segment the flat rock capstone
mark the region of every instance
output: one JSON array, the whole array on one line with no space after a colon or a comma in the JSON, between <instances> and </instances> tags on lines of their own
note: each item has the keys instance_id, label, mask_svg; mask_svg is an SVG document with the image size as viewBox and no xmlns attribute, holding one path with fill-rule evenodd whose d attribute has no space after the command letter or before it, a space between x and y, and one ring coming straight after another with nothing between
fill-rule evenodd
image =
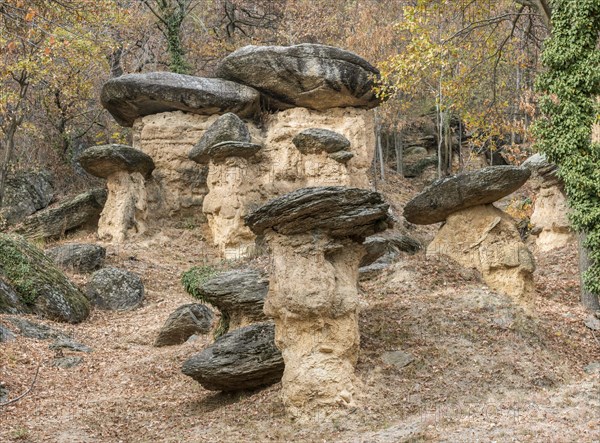
<instances>
[{"instance_id":1,"label":"flat rock capstone","mask_svg":"<svg viewBox=\"0 0 600 443\"><path fill-rule=\"evenodd\" d=\"M139 276L131 272L122 269L114 268L104 268L93 273L85 291L87 298L100 309L124 311L138 308L142 304L144 297L144 286Z\"/></svg>"},{"instance_id":2,"label":"flat rock capstone","mask_svg":"<svg viewBox=\"0 0 600 443\"><path fill-rule=\"evenodd\" d=\"M210 158L207 150L213 146L223 142L251 142L251 137L247 125L236 115L232 113L226 113L218 118L208 129L202 136L198 142L189 153L188 157L192 160L202 164L207 164Z\"/></svg>"},{"instance_id":3,"label":"flat rock capstone","mask_svg":"<svg viewBox=\"0 0 600 443\"><path fill-rule=\"evenodd\" d=\"M106 249L100 245L90 244L65 244L67 245L56 246L45 251L45 254L52 259L55 264L63 269L86 273L102 268L106 254Z\"/></svg>"},{"instance_id":4,"label":"flat rock capstone","mask_svg":"<svg viewBox=\"0 0 600 443\"><path fill-rule=\"evenodd\" d=\"M363 238L386 229L394 224L388 212L389 205L385 203L381 194L364 189L335 186L302 188L277 198L250 213L245 219L246 223L255 234L262 235L268 228L282 235L290 235L303 233L315 230L321 231L335 238L350 237Z\"/></svg>"},{"instance_id":5,"label":"flat rock capstone","mask_svg":"<svg viewBox=\"0 0 600 443\"><path fill-rule=\"evenodd\" d=\"M301 44L292 46L248 46L238 49L223 59L217 69L217 76L253 87L261 92L267 99L269 107L276 110L288 109L294 107L303 107L318 110L323 110L338 107L349 107L372 108L378 106L379 102L372 89L374 77L379 76L379 71L365 60L354 53L338 48L316 44Z\"/></svg>"},{"instance_id":6,"label":"flat rock capstone","mask_svg":"<svg viewBox=\"0 0 600 443\"><path fill-rule=\"evenodd\" d=\"M183 364L182 372L200 383L205 389L217 391L227 391L248 390L276 383L281 379L284 368L284 363L282 355L275 345L274 339L275 335L273 323L263 322L240 328L226 334L217 339L212 345L190 358Z\"/></svg>"},{"instance_id":7,"label":"flat rock capstone","mask_svg":"<svg viewBox=\"0 0 600 443\"><path fill-rule=\"evenodd\" d=\"M177 110L204 115L220 114L226 112L233 112L241 116L252 116L258 111L260 96L256 90L246 86L218 78L203 78L167 72L154 72L142 74L127 74L110 80L103 85L101 96L101 103L112 115L120 125L131 127L136 119L148 115Z\"/></svg>"},{"instance_id":8,"label":"flat rock capstone","mask_svg":"<svg viewBox=\"0 0 600 443\"><path fill-rule=\"evenodd\" d=\"M298 133L292 140L297 149L304 154L312 154L324 151L328 153L332 153L350 148L350 142L345 136L334 131L322 128L308 128Z\"/></svg>"},{"instance_id":9,"label":"flat rock capstone","mask_svg":"<svg viewBox=\"0 0 600 443\"><path fill-rule=\"evenodd\" d=\"M444 221L450 214L470 207L492 203L510 194L520 188L527 180L531 174L529 170L525 168L512 166L492 166L472 172L457 175L435 181L405 205L403 216L411 223L418 224L432 224Z\"/></svg>"},{"instance_id":10,"label":"flat rock capstone","mask_svg":"<svg viewBox=\"0 0 600 443\"><path fill-rule=\"evenodd\" d=\"M154 163L151 157L139 150L126 145L114 144L109 144L88 148L79 156L78 161L85 171L97 177L106 178L115 173L122 171L131 173L138 172L148 179L155 167Z\"/></svg>"}]
</instances>

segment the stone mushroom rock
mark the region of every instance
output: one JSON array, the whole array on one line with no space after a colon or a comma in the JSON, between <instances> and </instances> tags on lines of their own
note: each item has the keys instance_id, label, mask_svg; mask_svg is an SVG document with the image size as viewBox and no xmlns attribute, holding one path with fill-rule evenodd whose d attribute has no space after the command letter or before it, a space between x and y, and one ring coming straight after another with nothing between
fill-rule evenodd
<instances>
[{"instance_id":1,"label":"stone mushroom rock","mask_svg":"<svg viewBox=\"0 0 600 443\"><path fill-rule=\"evenodd\" d=\"M144 297L144 286L139 276L131 272L125 270L114 268L104 268L93 273L85 289L86 295L89 300L100 309L124 311L136 309L142 305Z\"/></svg>"},{"instance_id":2,"label":"stone mushroom rock","mask_svg":"<svg viewBox=\"0 0 600 443\"><path fill-rule=\"evenodd\" d=\"M190 159L202 164L208 164L211 157L207 151L211 147L223 142L238 142L249 143L251 140L250 132L246 124L236 115L232 113L226 113L218 118L205 132L189 154Z\"/></svg>"},{"instance_id":3,"label":"stone mushroom rock","mask_svg":"<svg viewBox=\"0 0 600 443\"><path fill-rule=\"evenodd\" d=\"M230 332L220 337L210 346L187 360L182 367L182 372L196 380L206 389L218 391L228 391L249 390L276 383L281 379L284 368L284 363L280 350L275 346L274 337L275 333L273 324L269 322L264 322L243 327Z\"/></svg>"},{"instance_id":4,"label":"stone mushroom rock","mask_svg":"<svg viewBox=\"0 0 600 443\"><path fill-rule=\"evenodd\" d=\"M221 162L230 157L249 158L255 155L262 147L261 145L247 142L229 141L225 141L209 147L206 151L206 154L214 163Z\"/></svg>"},{"instance_id":5,"label":"stone mushroom rock","mask_svg":"<svg viewBox=\"0 0 600 443\"><path fill-rule=\"evenodd\" d=\"M106 249L101 246L93 244L67 244L51 248L45 251L45 254L52 259L55 264L61 268L75 271L83 273L91 272L102 267L106 254Z\"/></svg>"},{"instance_id":6,"label":"stone mushroom rock","mask_svg":"<svg viewBox=\"0 0 600 443\"><path fill-rule=\"evenodd\" d=\"M213 320L213 314L207 306L195 303L183 305L178 308L172 313L169 316L162 327L154 343L154 347L168 346L182 344L190 337L195 334L201 335L210 332Z\"/></svg>"},{"instance_id":7,"label":"stone mushroom rock","mask_svg":"<svg viewBox=\"0 0 600 443\"><path fill-rule=\"evenodd\" d=\"M147 198L145 186L145 179L149 178L154 168L154 163L148 155L137 149L128 146L116 144L111 144L89 148L82 153L78 160L81 166L90 174L107 179L108 196L98 224L98 234L99 238L121 242L135 233L143 233L145 229L145 221L147 214Z\"/></svg>"},{"instance_id":8,"label":"stone mushroom rock","mask_svg":"<svg viewBox=\"0 0 600 443\"><path fill-rule=\"evenodd\" d=\"M404 216L407 221L416 224L432 224L444 221L451 213L471 207L492 203L510 194L521 187L530 176L530 171L526 168L511 166L492 166L472 172L461 174L438 180L433 183L407 203L404 209Z\"/></svg>"},{"instance_id":9,"label":"stone mushroom rock","mask_svg":"<svg viewBox=\"0 0 600 443\"><path fill-rule=\"evenodd\" d=\"M30 244L22 237L14 235L0 234L0 291L0 312L7 312L18 313L23 311L60 322L78 323L84 320L89 314L90 308L89 303L82 292L72 283L66 277L42 251ZM15 304L15 293L17 297Z\"/></svg>"},{"instance_id":10,"label":"stone mushroom rock","mask_svg":"<svg viewBox=\"0 0 600 443\"><path fill-rule=\"evenodd\" d=\"M320 128L309 128L298 133L292 140L297 149L304 154L310 154L317 153L324 151L331 154L343 150L345 150L350 147L350 141L343 135L331 130Z\"/></svg>"},{"instance_id":11,"label":"stone mushroom rock","mask_svg":"<svg viewBox=\"0 0 600 443\"><path fill-rule=\"evenodd\" d=\"M250 86L260 91L268 100L269 107L280 110L296 107L303 107L318 110L323 110L338 107L349 107L372 108L378 106L379 102L372 89L374 77L379 76L379 71L363 59L354 53L330 46L314 44L301 44L292 46L247 46L237 50L223 59L217 69L217 76L226 79Z\"/></svg>"},{"instance_id":12,"label":"stone mushroom rock","mask_svg":"<svg viewBox=\"0 0 600 443\"><path fill-rule=\"evenodd\" d=\"M250 87L218 78L203 78L167 72L154 72L142 74L127 74L110 80L103 85L101 96L101 103L112 115L118 123L124 126L132 126L135 120L144 116L165 112L178 110L195 114L210 115L228 112L234 112L241 116L252 116L258 111L260 96L258 92Z\"/></svg>"},{"instance_id":13,"label":"stone mushroom rock","mask_svg":"<svg viewBox=\"0 0 600 443\"><path fill-rule=\"evenodd\" d=\"M252 323L264 321L267 319L263 311L264 301L268 291L269 279L262 273L253 269L239 269L221 273L209 279L194 289L195 295L203 301L210 304L219 310L222 316L219 332L223 333Z\"/></svg>"},{"instance_id":14,"label":"stone mushroom rock","mask_svg":"<svg viewBox=\"0 0 600 443\"><path fill-rule=\"evenodd\" d=\"M268 293L264 308L265 314L275 320L276 344L281 351L285 362L285 370L282 380L282 395L287 411L296 417L317 414L330 408L355 405L360 384L354 374L359 348L358 313L359 303L357 286L359 262L364 254L363 239L392 225L387 206L379 193L361 189L340 187L317 187L297 190L277 198L249 214L245 221L255 234L264 236L271 249L273 257Z\"/></svg>"},{"instance_id":15,"label":"stone mushroom rock","mask_svg":"<svg viewBox=\"0 0 600 443\"><path fill-rule=\"evenodd\" d=\"M41 211L39 211L24 219L24 221L15 227L14 231L31 240L55 238L62 236L67 232L75 229L94 226L97 224L99 216L105 204L107 197L107 191L104 189L94 189L62 202L54 207L49 207Z\"/></svg>"}]
</instances>

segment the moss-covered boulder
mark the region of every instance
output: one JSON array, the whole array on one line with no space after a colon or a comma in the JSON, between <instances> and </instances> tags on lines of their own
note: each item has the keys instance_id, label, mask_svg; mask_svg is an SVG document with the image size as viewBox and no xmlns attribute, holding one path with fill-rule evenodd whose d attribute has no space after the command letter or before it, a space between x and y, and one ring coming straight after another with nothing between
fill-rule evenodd
<instances>
[{"instance_id":1,"label":"moss-covered boulder","mask_svg":"<svg viewBox=\"0 0 600 443\"><path fill-rule=\"evenodd\" d=\"M80 322L89 316L90 305L82 292L72 283L66 277L41 250L30 244L21 236L4 234L0 234L0 279L9 290L0 290L0 312L16 313L14 311L30 312L52 320L73 323Z\"/></svg>"}]
</instances>

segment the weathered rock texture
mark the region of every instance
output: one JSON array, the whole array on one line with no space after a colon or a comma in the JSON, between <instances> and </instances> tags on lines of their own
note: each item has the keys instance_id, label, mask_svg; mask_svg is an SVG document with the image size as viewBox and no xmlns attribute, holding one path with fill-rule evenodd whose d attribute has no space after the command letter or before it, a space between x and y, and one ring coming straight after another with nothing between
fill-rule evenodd
<instances>
[{"instance_id":1,"label":"weathered rock texture","mask_svg":"<svg viewBox=\"0 0 600 443\"><path fill-rule=\"evenodd\" d=\"M176 345L184 343L188 338L195 334L200 335L210 332L213 320L213 314L207 306L200 304L187 304L181 306L171 313L162 327L153 345L157 347Z\"/></svg>"},{"instance_id":2,"label":"weathered rock texture","mask_svg":"<svg viewBox=\"0 0 600 443\"><path fill-rule=\"evenodd\" d=\"M220 337L209 347L187 360L182 367L182 372L196 380L205 388L209 390L225 391L248 390L275 383L280 380L284 369L284 363L281 353L275 345L273 324L265 322L251 325L232 331Z\"/></svg>"},{"instance_id":3,"label":"weathered rock texture","mask_svg":"<svg viewBox=\"0 0 600 443\"><path fill-rule=\"evenodd\" d=\"M203 78L166 72L155 72L143 74L130 74L111 79L104 84L101 95L102 104L122 126L132 126L136 119L143 116L178 110L205 115L209 115L231 111L244 116L251 116L259 109L259 96L258 92L249 87L225 80L213 78Z\"/></svg>"},{"instance_id":4,"label":"weathered rock texture","mask_svg":"<svg viewBox=\"0 0 600 443\"><path fill-rule=\"evenodd\" d=\"M20 171L9 177L5 185L5 191L0 212L0 220L3 219L10 225L16 224L28 216L38 211L47 207L51 202L54 196L53 181L51 175L46 172Z\"/></svg>"},{"instance_id":5,"label":"weathered rock texture","mask_svg":"<svg viewBox=\"0 0 600 443\"><path fill-rule=\"evenodd\" d=\"M379 102L372 89L374 77L379 74L378 70L356 54L334 47L315 44L302 44L293 46L247 46L237 50L223 59L217 70L217 76L251 86L261 92L269 101L269 107L280 110L295 107L303 107L320 110L338 107L359 107L372 108L377 106Z\"/></svg>"},{"instance_id":6,"label":"weathered rock texture","mask_svg":"<svg viewBox=\"0 0 600 443\"><path fill-rule=\"evenodd\" d=\"M103 189L94 189L62 202L56 206L44 209L28 217L20 224L15 227L15 232L20 234L29 239L43 239L59 237L69 231L77 228L86 227L95 228L98 222L99 216L103 208L106 201L107 192Z\"/></svg>"},{"instance_id":7,"label":"weathered rock texture","mask_svg":"<svg viewBox=\"0 0 600 443\"><path fill-rule=\"evenodd\" d=\"M43 252L19 236L0 234L0 312L28 312L57 321L77 323L87 318L90 306L84 295L77 289Z\"/></svg>"},{"instance_id":8,"label":"weathered rock texture","mask_svg":"<svg viewBox=\"0 0 600 443\"><path fill-rule=\"evenodd\" d=\"M354 374L354 366L357 360L359 347L358 314L358 265L364 253L362 242L365 236L386 229L391 223L387 211L388 207L379 194L365 190L339 187L301 189L273 200L249 215L246 220L253 232L264 235L272 251L273 258L268 297L265 302L265 313L275 320L277 345L282 352L286 366L283 378L282 396L287 409L293 415L313 414L330 407L355 405L359 389L358 381Z\"/></svg>"},{"instance_id":9,"label":"weathered rock texture","mask_svg":"<svg viewBox=\"0 0 600 443\"><path fill-rule=\"evenodd\" d=\"M475 206L492 203L513 192L522 186L530 176L530 171L525 168L510 166L492 166L477 171L465 173L442 179L436 181L407 203L404 209L404 216L409 222L417 224L431 224L443 221L453 212Z\"/></svg>"},{"instance_id":10,"label":"weathered rock texture","mask_svg":"<svg viewBox=\"0 0 600 443\"><path fill-rule=\"evenodd\" d=\"M102 267L106 254L106 249L101 246L93 244L68 244L57 246L45 251L46 255L51 258L56 265L64 269L85 273L93 271Z\"/></svg>"},{"instance_id":11,"label":"weathered rock texture","mask_svg":"<svg viewBox=\"0 0 600 443\"><path fill-rule=\"evenodd\" d=\"M535 267L533 256L521 240L513 219L507 214L492 205L488 204L473 207L456 212L448 216L447 220L427 249L427 255L446 255L465 267L477 269L490 288L506 294L526 303L531 302L534 291L533 274Z\"/></svg>"},{"instance_id":12,"label":"weathered rock texture","mask_svg":"<svg viewBox=\"0 0 600 443\"><path fill-rule=\"evenodd\" d=\"M114 268L103 268L93 274L85 289L87 298L100 309L113 310L131 310L139 307L143 303L144 295L144 287L140 277L133 273L125 270Z\"/></svg>"}]
</instances>

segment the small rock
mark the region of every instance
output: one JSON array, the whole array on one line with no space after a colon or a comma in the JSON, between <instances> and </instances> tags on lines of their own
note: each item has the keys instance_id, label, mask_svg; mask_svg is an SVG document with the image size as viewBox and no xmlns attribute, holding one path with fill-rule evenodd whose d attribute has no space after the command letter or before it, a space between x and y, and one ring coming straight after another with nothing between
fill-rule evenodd
<instances>
[{"instance_id":1,"label":"small rock","mask_svg":"<svg viewBox=\"0 0 600 443\"><path fill-rule=\"evenodd\" d=\"M0 384L0 404L3 403L7 402L9 399L9 392L7 388L1 383Z\"/></svg>"},{"instance_id":2,"label":"small rock","mask_svg":"<svg viewBox=\"0 0 600 443\"><path fill-rule=\"evenodd\" d=\"M405 367L411 363L416 359L411 354L401 351L392 351L382 354L382 359L385 364L390 365L394 365L399 369Z\"/></svg>"},{"instance_id":3,"label":"small rock","mask_svg":"<svg viewBox=\"0 0 600 443\"><path fill-rule=\"evenodd\" d=\"M78 352L82 352L89 353L93 352L93 349L87 346L77 342L65 337L66 338L59 338L53 343L49 345L49 349L56 350L63 349L67 349Z\"/></svg>"},{"instance_id":4,"label":"small rock","mask_svg":"<svg viewBox=\"0 0 600 443\"><path fill-rule=\"evenodd\" d=\"M140 307L144 298L144 287L140 277L133 273L125 270L114 268L104 268L92 274L90 281L86 287L86 297L100 309L113 310L131 310Z\"/></svg>"},{"instance_id":5,"label":"small rock","mask_svg":"<svg viewBox=\"0 0 600 443\"><path fill-rule=\"evenodd\" d=\"M337 152L329 154L329 157L336 161L340 163L346 163L355 156L352 152L351 152L343 150Z\"/></svg>"},{"instance_id":6,"label":"small rock","mask_svg":"<svg viewBox=\"0 0 600 443\"><path fill-rule=\"evenodd\" d=\"M404 157L420 156L424 156L428 155L428 153L427 149L421 146L413 146L406 148L403 153Z\"/></svg>"},{"instance_id":7,"label":"small rock","mask_svg":"<svg viewBox=\"0 0 600 443\"><path fill-rule=\"evenodd\" d=\"M584 367L584 371L588 374L593 374L597 373L600 374L600 361L595 361L590 363Z\"/></svg>"},{"instance_id":8,"label":"small rock","mask_svg":"<svg viewBox=\"0 0 600 443\"><path fill-rule=\"evenodd\" d=\"M384 272L390 265L389 263L380 263L376 262L366 266L359 268L359 281L366 281L376 277Z\"/></svg>"},{"instance_id":9,"label":"small rock","mask_svg":"<svg viewBox=\"0 0 600 443\"><path fill-rule=\"evenodd\" d=\"M218 118L206 131L202 136L198 142L189 153L188 157L195 162L200 163L207 164L210 158L207 150L211 147L220 143L230 141L250 143L251 139L250 133L246 124L236 115L232 113L226 113Z\"/></svg>"},{"instance_id":10,"label":"small rock","mask_svg":"<svg viewBox=\"0 0 600 443\"><path fill-rule=\"evenodd\" d=\"M155 341L154 346L158 347L182 344L192 336L196 334L200 335L207 334L211 329L213 318L213 314L207 306L200 304L187 304L181 306L171 313L160 331L158 336Z\"/></svg>"},{"instance_id":11,"label":"small rock","mask_svg":"<svg viewBox=\"0 0 600 443\"><path fill-rule=\"evenodd\" d=\"M7 328L2 325L0 325L0 343L5 342L7 342L15 340L16 336Z\"/></svg>"},{"instance_id":12,"label":"small rock","mask_svg":"<svg viewBox=\"0 0 600 443\"><path fill-rule=\"evenodd\" d=\"M72 270L83 273L91 272L102 267L106 254L106 249L101 246L93 244L68 244L55 247L45 251L45 254L52 259L55 264L63 269Z\"/></svg>"},{"instance_id":13,"label":"small rock","mask_svg":"<svg viewBox=\"0 0 600 443\"><path fill-rule=\"evenodd\" d=\"M55 367L66 369L74 367L80 365L84 361L83 357L71 356L66 356L64 357L59 357L54 359L52 365Z\"/></svg>"},{"instance_id":14,"label":"small rock","mask_svg":"<svg viewBox=\"0 0 600 443\"><path fill-rule=\"evenodd\" d=\"M43 340L53 338L58 339L63 338L67 338L66 334L62 332L45 325L35 323L25 319L14 317L6 319L19 329L19 333L25 337Z\"/></svg>"},{"instance_id":15,"label":"small rock","mask_svg":"<svg viewBox=\"0 0 600 443\"><path fill-rule=\"evenodd\" d=\"M596 331L600 330L600 319L599 319L594 315L589 315L587 319L586 319L584 323L586 327L590 328L588 329L596 330Z\"/></svg>"},{"instance_id":16,"label":"small rock","mask_svg":"<svg viewBox=\"0 0 600 443\"><path fill-rule=\"evenodd\" d=\"M301 153L305 154L316 154L324 151L330 154L334 153L338 151L345 150L350 147L350 141L343 135L327 129L319 128L310 128L302 131L292 138L292 142Z\"/></svg>"}]
</instances>

